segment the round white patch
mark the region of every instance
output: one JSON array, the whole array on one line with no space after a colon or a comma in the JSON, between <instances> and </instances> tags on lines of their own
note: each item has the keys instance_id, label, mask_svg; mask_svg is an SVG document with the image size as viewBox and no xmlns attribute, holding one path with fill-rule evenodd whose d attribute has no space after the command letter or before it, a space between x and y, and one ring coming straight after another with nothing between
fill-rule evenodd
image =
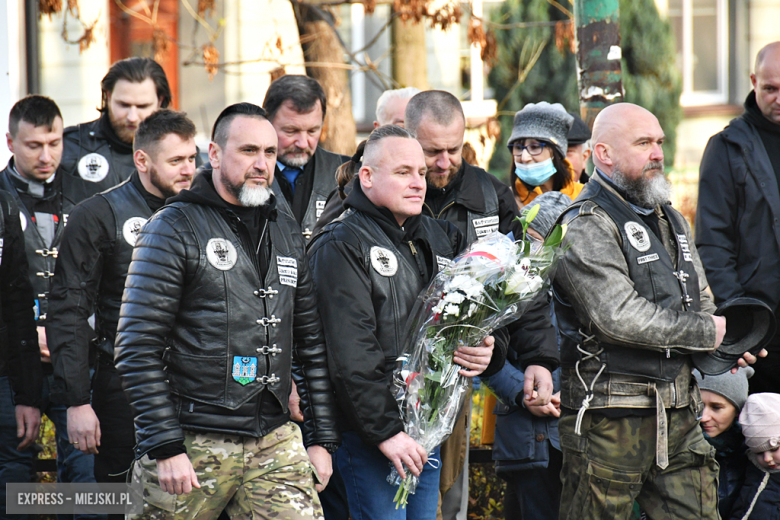
<instances>
[{"instance_id":1,"label":"round white patch","mask_svg":"<svg viewBox=\"0 0 780 520\"><path fill-rule=\"evenodd\" d=\"M630 221L625 224L624 228L630 243L634 248L640 252L645 252L650 248L651 244L648 232L643 226L636 222Z\"/></svg>"},{"instance_id":2,"label":"round white patch","mask_svg":"<svg viewBox=\"0 0 780 520\"><path fill-rule=\"evenodd\" d=\"M147 222L147 219L140 217L132 217L125 221L123 228L123 236L127 243L133 247L134 247L139 233L144 224Z\"/></svg>"},{"instance_id":3,"label":"round white patch","mask_svg":"<svg viewBox=\"0 0 780 520\"><path fill-rule=\"evenodd\" d=\"M105 157L97 153L91 153L82 157L78 164L78 171L81 178L91 182L99 182L105 179L109 172L109 163Z\"/></svg>"},{"instance_id":4,"label":"round white patch","mask_svg":"<svg viewBox=\"0 0 780 520\"><path fill-rule=\"evenodd\" d=\"M20 211L19 214L20 218L21 228L23 232L26 231L27 226L28 224L27 219L24 213Z\"/></svg>"},{"instance_id":5,"label":"round white patch","mask_svg":"<svg viewBox=\"0 0 780 520\"><path fill-rule=\"evenodd\" d=\"M207 244L207 259L211 265L220 270L229 270L236 264L237 258L237 252L233 244L228 240L221 238L212 238Z\"/></svg>"},{"instance_id":6,"label":"round white patch","mask_svg":"<svg viewBox=\"0 0 780 520\"><path fill-rule=\"evenodd\" d=\"M387 277L395 275L398 267L398 262L394 253L387 249L375 246L371 248L370 253L371 264L376 271L381 275Z\"/></svg>"}]
</instances>

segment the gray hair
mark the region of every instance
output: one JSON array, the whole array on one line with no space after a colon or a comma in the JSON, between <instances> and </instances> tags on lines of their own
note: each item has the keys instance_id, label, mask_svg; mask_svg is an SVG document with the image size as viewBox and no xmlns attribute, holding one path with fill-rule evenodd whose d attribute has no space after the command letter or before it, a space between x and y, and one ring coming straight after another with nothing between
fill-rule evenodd
<instances>
[{"instance_id":1,"label":"gray hair","mask_svg":"<svg viewBox=\"0 0 780 520\"><path fill-rule=\"evenodd\" d=\"M396 99L409 99L422 91L415 87L407 87L405 88L391 90L387 90L383 92L377 101L376 110L376 120L381 125L391 123L387 121L388 116L386 109L389 102Z\"/></svg>"},{"instance_id":2,"label":"gray hair","mask_svg":"<svg viewBox=\"0 0 780 520\"><path fill-rule=\"evenodd\" d=\"M418 93L410 100L405 112L405 126L412 134L416 135L423 118L427 115L432 118L432 121L441 126L449 126L458 114L465 124L465 117L461 103L455 96L448 92L436 90L431 90Z\"/></svg>"},{"instance_id":3,"label":"gray hair","mask_svg":"<svg viewBox=\"0 0 780 520\"><path fill-rule=\"evenodd\" d=\"M365 143L363 153L362 164L364 165L376 167L378 160L379 143L386 138L395 137L410 139L414 140L415 138L407 129L394 125L384 125L375 129L369 136Z\"/></svg>"}]
</instances>

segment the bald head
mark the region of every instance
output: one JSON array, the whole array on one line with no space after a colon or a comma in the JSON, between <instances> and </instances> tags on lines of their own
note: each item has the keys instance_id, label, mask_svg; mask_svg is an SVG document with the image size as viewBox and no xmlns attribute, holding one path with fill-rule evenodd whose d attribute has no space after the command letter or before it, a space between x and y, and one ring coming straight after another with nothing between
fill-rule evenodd
<instances>
[{"instance_id":1,"label":"bald head","mask_svg":"<svg viewBox=\"0 0 780 520\"><path fill-rule=\"evenodd\" d=\"M761 49L756 57L755 71L751 76L751 81L753 85L756 97L756 102L761 112L769 121L780 125L780 42L773 42Z\"/></svg>"}]
</instances>

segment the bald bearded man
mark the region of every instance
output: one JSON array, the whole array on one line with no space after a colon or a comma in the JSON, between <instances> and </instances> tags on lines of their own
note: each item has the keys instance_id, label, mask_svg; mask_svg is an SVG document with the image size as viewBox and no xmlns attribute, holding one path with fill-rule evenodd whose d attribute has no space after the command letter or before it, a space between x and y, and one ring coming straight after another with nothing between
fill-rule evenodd
<instances>
[{"instance_id":1,"label":"bald bearded man","mask_svg":"<svg viewBox=\"0 0 780 520\"><path fill-rule=\"evenodd\" d=\"M670 185L664 174L663 153L664 133L655 116L639 106L623 103L604 108L593 125L595 175L561 219L568 224L566 250L555 278L555 311L561 334L562 362L560 440L563 453L561 519L630 519L635 500L651 518L717 519L717 466L713 453L699 429L697 411L701 399L691 374L691 354L718 348L725 333L725 319L711 314L716 308L706 290L707 281L687 222L669 203ZM740 364L756 360L748 353Z\"/></svg>"}]
</instances>

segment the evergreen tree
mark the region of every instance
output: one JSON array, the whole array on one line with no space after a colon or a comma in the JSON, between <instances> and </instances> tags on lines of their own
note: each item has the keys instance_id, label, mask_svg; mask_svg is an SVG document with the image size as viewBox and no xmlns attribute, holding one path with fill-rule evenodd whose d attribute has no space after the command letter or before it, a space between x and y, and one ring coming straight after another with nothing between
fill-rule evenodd
<instances>
[{"instance_id":1,"label":"evergreen tree","mask_svg":"<svg viewBox=\"0 0 780 520\"><path fill-rule=\"evenodd\" d=\"M506 98L499 117L502 134L490 164L490 170L505 179L512 166L512 159L505 142L511 134L513 114L528 103L543 101L563 104L569 111L579 112L576 69L576 57L559 37L556 46L556 27L551 26L508 29L495 29L497 48L496 62L488 77L488 84L495 89L495 98L500 102ZM645 107L657 116L667 138L664 146L665 162L670 166L674 161L676 130L682 115L679 100L681 89L680 74L675 65L674 42L669 22L661 18L653 0L620 0L620 27L622 54L622 78L626 101ZM546 0L508 0L493 12L492 22L500 24L542 21L563 21L569 18ZM530 49L543 43L545 47L539 58L522 83L516 86L518 75L529 59Z\"/></svg>"}]
</instances>

